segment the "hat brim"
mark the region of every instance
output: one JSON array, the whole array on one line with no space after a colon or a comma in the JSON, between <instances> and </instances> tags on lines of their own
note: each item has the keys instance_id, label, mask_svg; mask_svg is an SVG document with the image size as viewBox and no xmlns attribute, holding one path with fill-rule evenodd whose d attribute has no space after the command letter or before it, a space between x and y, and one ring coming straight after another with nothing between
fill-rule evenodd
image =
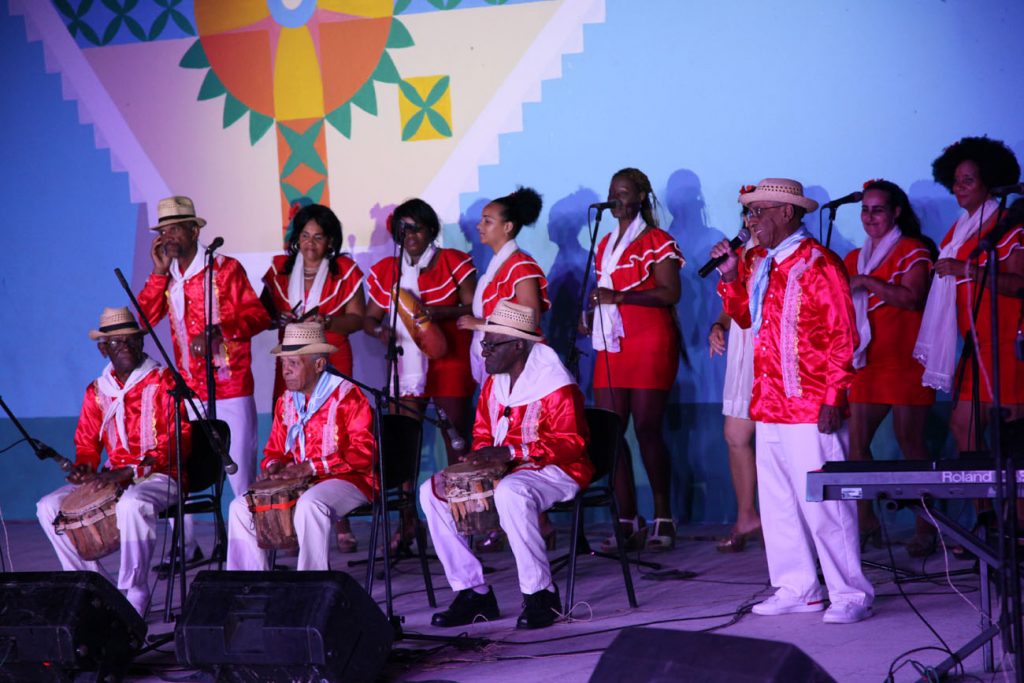
<instances>
[{"instance_id":1,"label":"hat brim","mask_svg":"<svg viewBox=\"0 0 1024 683\"><path fill-rule=\"evenodd\" d=\"M514 337L537 342L543 341L543 336L523 331L519 329L490 322L484 322L482 323L475 323L469 327L484 333L491 332L491 333Z\"/></svg>"},{"instance_id":2,"label":"hat brim","mask_svg":"<svg viewBox=\"0 0 1024 683\"><path fill-rule=\"evenodd\" d=\"M762 201L770 201L794 205L802 208L809 212L818 209L818 202L810 198L781 192L758 189L753 190L740 196L739 201L742 205L746 206L753 202Z\"/></svg>"},{"instance_id":3,"label":"hat brim","mask_svg":"<svg viewBox=\"0 0 1024 683\"><path fill-rule=\"evenodd\" d=\"M337 352L338 348L330 344L324 343L316 342L310 344L294 346L279 345L273 348L270 353L275 356L291 356L321 354L332 354Z\"/></svg>"},{"instance_id":4,"label":"hat brim","mask_svg":"<svg viewBox=\"0 0 1024 683\"><path fill-rule=\"evenodd\" d=\"M87 334L91 340L98 340L113 336L134 335L146 335L146 330L139 328L134 329L128 329L105 332L98 330L92 330Z\"/></svg>"},{"instance_id":5,"label":"hat brim","mask_svg":"<svg viewBox=\"0 0 1024 683\"><path fill-rule=\"evenodd\" d=\"M155 232L170 225L187 222L196 222L199 228L204 227L207 223L205 219L198 217L186 217L173 219L159 222L156 226L152 226L148 229Z\"/></svg>"}]
</instances>

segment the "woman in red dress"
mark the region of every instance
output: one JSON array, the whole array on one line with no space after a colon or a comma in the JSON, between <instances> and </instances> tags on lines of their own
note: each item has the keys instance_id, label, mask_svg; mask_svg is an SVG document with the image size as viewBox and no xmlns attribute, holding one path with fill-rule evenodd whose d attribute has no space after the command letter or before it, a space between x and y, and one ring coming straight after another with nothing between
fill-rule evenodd
<instances>
[{"instance_id":1,"label":"woman in red dress","mask_svg":"<svg viewBox=\"0 0 1024 683\"><path fill-rule=\"evenodd\" d=\"M891 409L896 442L907 459L926 460L928 455L924 437L927 417L935 398L934 390L921 385L922 367L912 357L929 288L934 246L922 238L920 224L904 191L898 186L886 180L872 180L864 185L861 218L866 237L864 247L850 252L845 261L850 278L860 342L854 356L855 373L849 396L851 415L849 424L851 460L872 460L870 445L877 430ZM915 537L905 546L912 557L929 555L935 543L935 529L918 517ZM868 500L858 504L861 544L872 538L880 539L880 525Z\"/></svg>"},{"instance_id":2,"label":"woman in red dress","mask_svg":"<svg viewBox=\"0 0 1024 683\"><path fill-rule=\"evenodd\" d=\"M402 239L404 254L399 277L397 257L386 257L373 266L367 278L368 305L363 330L386 345L394 331L404 351L398 359L399 391L402 396L418 404L423 411L429 400L446 415L460 435L467 439L472 415L469 399L476 388L470 371L469 348L471 333L456 328L456 319L469 311L476 285L476 272L469 255L461 251L437 247L434 243L441 230L439 218L431 206L422 200L415 198L398 205L389 221L393 239ZM393 331L389 328L393 288L397 286L414 294L423 304L425 317L440 328L445 338L446 352L437 359L428 359L411 339L399 318L400 329ZM443 433L449 464L458 463L463 451L454 449L447 433Z\"/></svg>"},{"instance_id":3,"label":"woman in red dress","mask_svg":"<svg viewBox=\"0 0 1024 683\"><path fill-rule=\"evenodd\" d=\"M515 238L524 226L531 225L539 218L543 199L532 188L520 188L509 195L492 201L484 207L477 227L481 243L491 248L494 254L479 282L472 303L472 315L466 315L458 321L459 329L469 330L482 323L491 313L499 301L507 301L534 308L540 321L542 313L550 308L547 290L547 280L541 266L528 254L520 250ZM474 333L471 356L474 377L481 385L486 377L479 342L483 335Z\"/></svg>"},{"instance_id":4,"label":"woman in red dress","mask_svg":"<svg viewBox=\"0 0 1024 683\"><path fill-rule=\"evenodd\" d=\"M654 209L654 194L648 177L636 168L618 170L611 180L608 198L618 203L611 213L618 221L618 228L600 242L596 256L597 284L589 302L593 308L592 337L597 354L592 381L597 405L617 412L624 427L632 416L634 429L654 498L654 527L649 539L645 522L637 513L632 457L626 449L614 483L620 518L628 548L659 550L674 548L676 532L669 499L670 459L661 430L670 389L675 380L680 354L680 337L673 310L680 297L680 269L685 261L676 243L668 233L660 229ZM605 551L615 548L614 535L602 544Z\"/></svg>"},{"instance_id":5,"label":"woman in red dress","mask_svg":"<svg viewBox=\"0 0 1024 683\"><path fill-rule=\"evenodd\" d=\"M966 137L946 148L933 163L933 178L952 192L963 212L941 243L932 284L914 354L925 366L922 383L947 392L958 390L949 425L959 452L985 451L984 438L991 412L994 386L991 323L991 291L988 286L987 251L972 258L982 240L999 225L998 202L990 195L990 188L1018 183L1021 169L1013 152L1002 142L983 137ZM1011 224L995 244L998 269L996 302L999 320L997 340L1000 363L1000 400L1006 423L1024 419L1024 364L1016 359L1014 346L1017 339L1020 313L1019 293L1024 287L1024 226ZM959 363L954 359L958 335L968 346ZM990 522L990 501L982 500L978 507L989 512L979 516L979 524ZM953 548L955 556L966 554L962 548ZM979 303L975 300L984 282L985 287Z\"/></svg>"},{"instance_id":6,"label":"woman in red dress","mask_svg":"<svg viewBox=\"0 0 1024 683\"><path fill-rule=\"evenodd\" d=\"M285 325L299 319L317 320L324 325L327 342L338 349L329 359L330 364L344 374L351 375L353 364L352 353L348 335L362 328L365 302L361 287L363 273L350 257L339 252L343 244L342 225L330 207L312 203L298 210L298 204L286 236L287 253L273 258L271 266L263 277L264 287L260 296L274 326L279 329L279 343L283 338ZM337 522L337 540L341 552L348 553L357 551L357 542L346 517ZM274 405L285 390L279 357L275 362Z\"/></svg>"}]
</instances>

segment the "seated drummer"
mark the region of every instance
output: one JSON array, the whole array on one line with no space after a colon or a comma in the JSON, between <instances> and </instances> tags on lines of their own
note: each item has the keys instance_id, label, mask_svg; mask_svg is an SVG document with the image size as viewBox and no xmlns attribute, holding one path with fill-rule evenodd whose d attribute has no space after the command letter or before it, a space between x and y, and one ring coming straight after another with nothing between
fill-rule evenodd
<instances>
[{"instance_id":1,"label":"seated drummer","mask_svg":"<svg viewBox=\"0 0 1024 683\"><path fill-rule=\"evenodd\" d=\"M464 460L481 466L507 463L511 471L496 485L493 500L515 559L525 608L517 620L517 628L533 629L552 625L561 609L557 586L553 583L537 516L557 502L571 500L590 480L594 469L585 452L589 434L583 408L583 395L555 352L534 333L539 324L534 308L501 301L485 323L476 325L484 334L481 345L487 377L481 390L473 432L473 450ZM493 620L500 617L495 595L484 579L481 564L457 530L449 506L435 491L444 491L437 476L420 486L420 500L437 554L444 567L449 584L458 593L449 609L433 615L432 625L444 627L462 626L481 619Z\"/></svg>"},{"instance_id":2,"label":"seated drummer","mask_svg":"<svg viewBox=\"0 0 1024 683\"><path fill-rule=\"evenodd\" d=\"M282 376L286 389L276 403L271 433L264 451L261 479L293 479L310 478L310 486L298 499L294 509L294 523L299 545L298 570L329 570L329 542L334 522L370 500L373 492L373 465L375 453L372 409L361 391L351 383L326 371L329 355L338 349L326 343L322 324L314 322L287 324L282 343L271 351L281 359ZM229 508L227 569L265 571L270 568L267 553L259 547L250 510L245 496L234 498Z\"/></svg>"},{"instance_id":3,"label":"seated drummer","mask_svg":"<svg viewBox=\"0 0 1024 683\"><path fill-rule=\"evenodd\" d=\"M121 482L128 487L119 498L115 508L120 541L120 568L117 587L127 591L128 601L143 616L151 598L147 580L156 538L156 515L177 501L177 484L175 478L173 402L168 392L173 386L172 374L143 353L143 331L127 307L105 309L100 317L100 328L89 333L102 355L109 360L101 375L87 387L74 439L76 455L74 467L67 478L68 484L45 496L37 502L37 516L65 571L82 570L106 573L97 561L84 561L67 535L56 533L54 525L62 502L77 486ZM190 425L185 421L182 436L184 453L189 451L191 439ZM107 467L100 470L100 454L104 448L107 453Z\"/></svg>"}]
</instances>

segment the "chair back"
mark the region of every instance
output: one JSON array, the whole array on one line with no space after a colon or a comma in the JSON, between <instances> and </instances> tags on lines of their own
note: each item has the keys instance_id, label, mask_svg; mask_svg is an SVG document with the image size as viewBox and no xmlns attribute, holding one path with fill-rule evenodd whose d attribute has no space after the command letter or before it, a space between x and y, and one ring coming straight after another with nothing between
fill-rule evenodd
<instances>
[{"instance_id":1,"label":"chair back","mask_svg":"<svg viewBox=\"0 0 1024 683\"><path fill-rule=\"evenodd\" d=\"M615 412L605 409L593 407L585 407L585 415L590 432L590 437L588 453L591 461L596 469L591 481L597 481L613 472L616 456L620 448L622 433L620 419Z\"/></svg>"},{"instance_id":2,"label":"chair back","mask_svg":"<svg viewBox=\"0 0 1024 683\"><path fill-rule=\"evenodd\" d=\"M422 423L409 415L387 414L382 416L382 421L380 426L381 452L383 456L385 481L388 489L394 489L409 481L415 482L418 472L422 439Z\"/></svg>"},{"instance_id":3,"label":"chair back","mask_svg":"<svg viewBox=\"0 0 1024 683\"><path fill-rule=\"evenodd\" d=\"M192 434L192 449L185 465L189 492L199 492L221 483L224 472L221 458L217 450L210 442L201 422L205 422L210 429L215 431L226 449L230 449L230 430L228 424L222 420L209 420L201 421L197 420L191 422Z\"/></svg>"}]
</instances>

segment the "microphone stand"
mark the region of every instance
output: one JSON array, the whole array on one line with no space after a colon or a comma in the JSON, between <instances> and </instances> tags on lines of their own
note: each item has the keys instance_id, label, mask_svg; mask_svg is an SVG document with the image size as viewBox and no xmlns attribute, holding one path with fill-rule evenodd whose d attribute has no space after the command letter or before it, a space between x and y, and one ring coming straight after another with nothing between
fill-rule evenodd
<instances>
[{"instance_id":1,"label":"microphone stand","mask_svg":"<svg viewBox=\"0 0 1024 683\"><path fill-rule=\"evenodd\" d=\"M165 624L172 621L171 609L174 586L174 576L178 569L178 557L177 552L180 547L181 559L180 587L181 597L181 604L184 605L187 594L185 557L183 469L182 448L182 419L183 403L187 402L192 411L197 417L201 415L195 402L195 394L188 386L183 377L174 365L156 334L150 321L142 309L130 286L119 268L115 268L114 273L163 359L166 367L172 374L174 386L168 393L174 398L174 438L177 493L177 523L174 530L175 536L172 542L168 572L168 584L164 618ZM225 466L231 464L230 456L220 439L219 433L209 425L207 421L197 419L196 422L204 432L209 442L220 455L222 462Z\"/></svg>"},{"instance_id":2,"label":"microphone stand","mask_svg":"<svg viewBox=\"0 0 1024 683\"><path fill-rule=\"evenodd\" d=\"M397 337L398 311L399 302L398 295L401 284L401 279L405 249L404 245L405 229L400 220L398 225L397 254L394 269L394 282L390 293L391 307L388 313L389 319L389 336L386 354L386 379L383 394L395 400L394 411L398 410L397 401L400 395L398 363L398 356L403 354L403 350L398 344Z\"/></svg>"},{"instance_id":3,"label":"microphone stand","mask_svg":"<svg viewBox=\"0 0 1024 683\"><path fill-rule=\"evenodd\" d=\"M62 471L66 473L70 473L73 467L72 461L56 452L54 449L42 442L32 437L3 400L2 396L0 396L0 406L7 415L28 444L33 450L39 460L52 459L56 462Z\"/></svg>"},{"instance_id":4,"label":"microphone stand","mask_svg":"<svg viewBox=\"0 0 1024 683\"><path fill-rule=\"evenodd\" d=\"M212 320L214 308L213 301L214 285L214 272L215 248L207 248L205 254L206 265L205 284L205 317L206 323L204 332L205 338L205 352L204 356L207 390L206 418L210 420L216 420L216 390L213 363L213 338L215 325ZM184 552L184 545L181 550Z\"/></svg>"},{"instance_id":5,"label":"microphone stand","mask_svg":"<svg viewBox=\"0 0 1024 683\"><path fill-rule=\"evenodd\" d=\"M588 209L588 229L590 242L586 265L578 297L574 321L578 325L583 318L590 274L595 259L597 236L603 212L603 209L597 209L597 215L592 227L590 225L590 209ZM579 364L582 353L576 343L571 343L567 353L567 367L577 382L581 383Z\"/></svg>"}]
</instances>

